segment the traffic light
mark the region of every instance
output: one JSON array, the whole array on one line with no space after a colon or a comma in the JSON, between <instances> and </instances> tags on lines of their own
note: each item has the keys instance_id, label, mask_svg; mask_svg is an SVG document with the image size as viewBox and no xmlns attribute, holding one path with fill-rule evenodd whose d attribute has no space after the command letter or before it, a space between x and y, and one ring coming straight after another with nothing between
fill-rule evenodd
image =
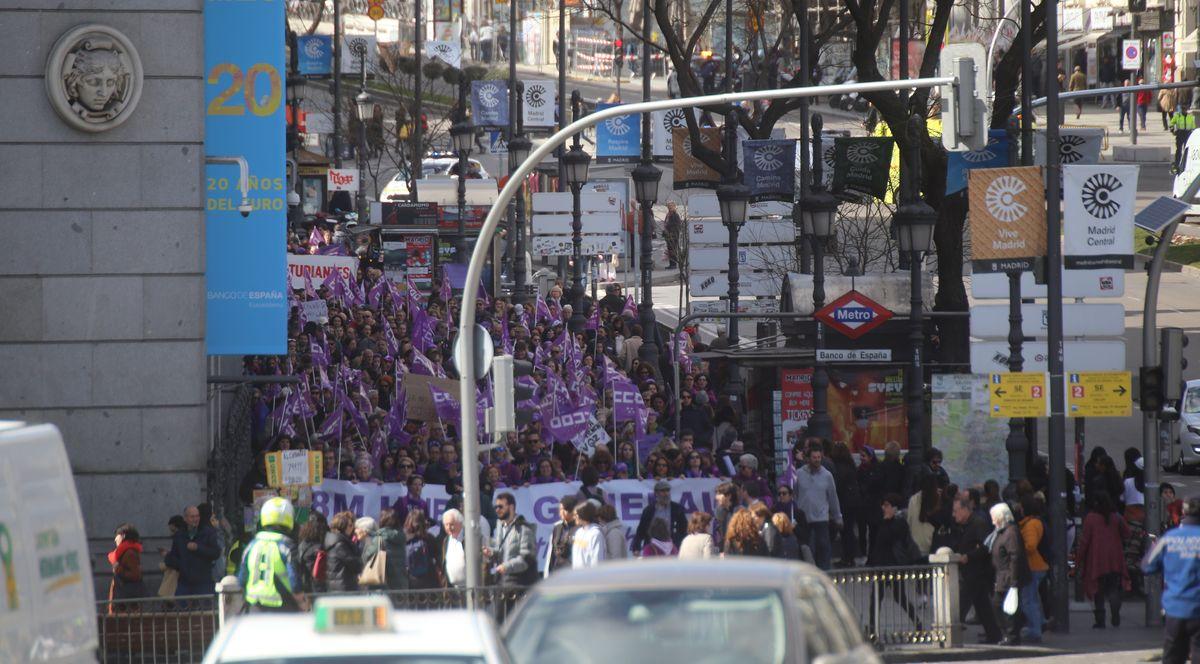
<instances>
[{"instance_id":1,"label":"traffic light","mask_svg":"<svg viewBox=\"0 0 1200 664\"><path fill-rule=\"evenodd\" d=\"M939 56L940 75L955 77L955 84L941 86L941 109L943 125L942 139L944 148L951 151L980 150L986 146L988 138L988 109L985 100L989 86L987 55L982 44L975 43L945 45Z\"/></svg>"},{"instance_id":2,"label":"traffic light","mask_svg":"<svg viewBox=\"0 0 1200 664\"><path fill-rule=\"evenodd\" d=\"M1161 367L1141 367L1139 377L1140 409L1144 412L1158 413L1164 405L1163 382L1163 372Z\"/></svg>"},{"instance_id":3,"label":"traffic light","mask_svg":"<svg viewBox=\"0 0 1200 664\"><path fill-rule=\"evenodd\" d=\"M533 415L533 406L528 404L535 394L532 382L519 379L532 376L533 366L531 362L515 359L509 355L495 356L492 363L495 401L494 412L494 433L513 432L530 423Z\"/></svg>"},{"instance_id":4,"label":"traffic light","mask_svg":"<svg viewBox=\"0 0 1200 664\"><path fill-rule=\"evenodd\" d=\"M624 59L623 42L620 38L613 41L614 51L614 67L619 70L623 65Z\"/></svg>"},{"instance_id":5,"label":"traffic light","mask_svg":"<svg viewBox=\"0 0 1200 664\"><path fill-rule=\"evenodd\" d=\"M1175 402L1182 398L1184 380L1183 371L1187 366L1187 362L1183 355L1183 350L1188 344L1188 339L1181 328L1173 327L1169 327L1160 329L1160 361L1162 376L1162 387L1163 399L1167 402Z\"/></svg>"}]
</instances>

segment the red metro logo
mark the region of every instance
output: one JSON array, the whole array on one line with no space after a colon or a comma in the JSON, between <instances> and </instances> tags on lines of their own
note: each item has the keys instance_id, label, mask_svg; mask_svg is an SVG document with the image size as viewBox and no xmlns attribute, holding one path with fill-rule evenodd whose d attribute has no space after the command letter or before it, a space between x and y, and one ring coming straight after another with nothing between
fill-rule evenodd
<instances>
[{"instance_id":1,"label":"red metro logo","mask_svg":"<svg viewBox=\"0 0 1200 664\"><path fill-rule=\"evenodd\" d=\"M850 339L856 339L886 322L893 316L893 312L855 290L851 290L830 303L815 313L814 317Z\"/></svg>"}]
</instances>

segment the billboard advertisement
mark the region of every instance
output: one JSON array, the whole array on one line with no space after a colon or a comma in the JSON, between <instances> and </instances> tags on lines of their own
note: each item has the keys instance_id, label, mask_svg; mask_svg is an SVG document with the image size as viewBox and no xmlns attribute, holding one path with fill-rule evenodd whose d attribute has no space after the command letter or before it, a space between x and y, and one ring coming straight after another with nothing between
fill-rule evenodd
<instances>
[{"instance_id":1,"label":"billboard advertisement","mask_svg":"<svg viewBox=\"0 0 1200 664\"><path fill-rule=\"evenodd\" d=\"M852 452L861 452L866 445L881 451L888 441L896 441L903 448L907 448L907 423L903 395L903 373L901 369L855 368L826 367L829 379L827 406L832 423L832 441L846 443ZM799 369L786 369L781 371L782 404L781 408L784 442L789 445L802 440L812 414L812 368Z\"/></svg>"}]
</instances>

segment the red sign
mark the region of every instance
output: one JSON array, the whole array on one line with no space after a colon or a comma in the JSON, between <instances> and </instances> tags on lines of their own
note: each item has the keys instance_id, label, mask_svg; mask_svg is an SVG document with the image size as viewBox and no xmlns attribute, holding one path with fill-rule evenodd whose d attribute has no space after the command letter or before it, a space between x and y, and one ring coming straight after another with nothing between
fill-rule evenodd
<instances>
[{"instance_id":1,"label":"red sign","mask_svg":"<svg viewBox=\"0 0 1200 664\"><path fill-rule=\"evenodd\" d=\"M886 322L894 315L891 311L857 291L851 290L813 314L815 318L849 338L856 339Z\"/></svg>"}]
</instances>

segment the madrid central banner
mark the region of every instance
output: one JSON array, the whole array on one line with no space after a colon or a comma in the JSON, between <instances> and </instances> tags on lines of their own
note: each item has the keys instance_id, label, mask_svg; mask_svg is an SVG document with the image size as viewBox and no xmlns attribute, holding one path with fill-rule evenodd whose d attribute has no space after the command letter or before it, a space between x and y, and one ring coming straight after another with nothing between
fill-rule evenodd
<instances>
[{"instance_id":1,"label":"madrid central banner","mask_svg":"<svg viewBox=\"0 0 1200 664\"><path fill-rule=\"evenodd\" d=\"M285 132L284 47L285 14L283 0L239 2L208 0L204 3L205 47L206 327L207 355L286 354L287 305ZM248 164L247 192L242 193L239 159Z\"/></svg>"},{"instance_id":2,"label":"madrid central banner","mask_svg":"<svg viewBox=\"0 0 1200 664\"><path fill-rule=\"evenodd\" d=\"M357 482L327 479L312 490L312 508L328 517L338 512L348 510L359 516L378 517L381 510L391 508L398 499L407 496L407 487L402 483ZM554 524L559 520L558 503L563 496L576 495L580 482L560 482L509 488L496 488L495 493L509 492L515 497L517 512L535 527L537 533L539 569L544 562ZM653 504L653 480L610 480L599 485L609 503L616 508L618 518L625 527L627 542L631 541L643 511ZM671 479L671 500L680 503L686 513L702 511L712 514L715 509L715 488L723 480L712 478ZM437 485L427 485L420 496L431 524L439 524L449 499L444 487Z\"/></svg>"}]
</instances>

